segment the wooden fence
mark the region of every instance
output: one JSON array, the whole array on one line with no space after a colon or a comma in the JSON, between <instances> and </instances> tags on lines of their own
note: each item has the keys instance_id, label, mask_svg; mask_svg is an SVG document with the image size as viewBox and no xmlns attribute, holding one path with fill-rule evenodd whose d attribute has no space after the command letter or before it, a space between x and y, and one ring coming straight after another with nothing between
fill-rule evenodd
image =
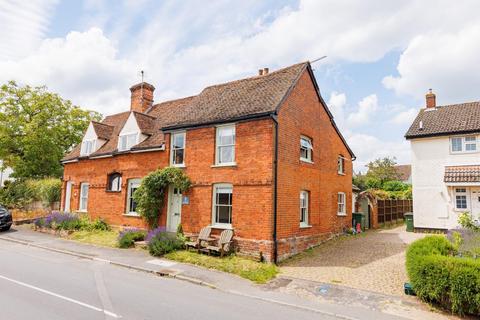
<instances>
[{"instance_id":1,"label":"wooden fence","mask_svg":"<svg viewBox=\"0 0 480 320\"><path fill-rule=\"evenodd\" d=\"M377 213L378 217L378 223L395 222L396 220L403 219L405 213L413 211L412 204L412 200L377 200L378 204L378 209Z\"/></svg>"}]
</instances>

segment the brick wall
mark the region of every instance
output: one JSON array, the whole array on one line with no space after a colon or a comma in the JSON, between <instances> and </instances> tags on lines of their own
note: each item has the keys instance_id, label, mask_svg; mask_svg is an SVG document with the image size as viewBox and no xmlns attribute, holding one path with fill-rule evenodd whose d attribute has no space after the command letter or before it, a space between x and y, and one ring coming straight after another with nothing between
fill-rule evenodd
<instances>
[{"instance_id":1,"label":"brick wall","mask_svg":"<svg viewBox=\"0 0 480 320\"><path fill-rule=\"evenodd\" d=\"M316 244L340 232L351 225L352 187L352 161L347 149L336 132L319 100L309 74L305 72L279 112L279 147L278 180L279 184L278 197L278 254L280 260ZM300 222L299 195L301 190L309 191L309 223L312 227L300 228ZM301 134L311 138L313 145L313 164L300 161L300 147L299 143ZM344 192L346 196L346 208L347 216L337 216L337 192ZM338 175L337 170L337 159L340 154L346 158L345 165L345 175Z\"/></svg>"}]
</instances>

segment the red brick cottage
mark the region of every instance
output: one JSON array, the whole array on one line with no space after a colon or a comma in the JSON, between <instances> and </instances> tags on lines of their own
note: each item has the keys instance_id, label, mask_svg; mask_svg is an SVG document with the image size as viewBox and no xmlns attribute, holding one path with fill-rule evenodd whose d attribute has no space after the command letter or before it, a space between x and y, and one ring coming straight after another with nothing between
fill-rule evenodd
<instances>
[{"instance_id":1,"label":"red brick cottage","mask_svg":"<svg viewBox=\"0 0 480 320\"><path fill-rule=\"evenodd\" d=\"M257 76L208 87L196 96L153 104L153 86L145 82L131 87L131 110L106 117L101 123L91 123L81 144L74 148L62 161L64 165L62 208L66 211L88 212L91 217L101 217L115 225L144 226L144 222L136 213L132 194L140 183L140 179L155 169L170 166L181 167L191 179L193 187L183 195L172 189L169 191L167 204L162 212L159 224L174 232L180 222L185 233L198 233L202 227L210 225L214 229L234 228L237 251L241 253L264 258L269 261L278 261L316 244L351 225L352 183L352 162L354 156L335 124L333 118L320 94L310 63L305 62L272 72L265 68Z\"/></svg>"}]
</instances>

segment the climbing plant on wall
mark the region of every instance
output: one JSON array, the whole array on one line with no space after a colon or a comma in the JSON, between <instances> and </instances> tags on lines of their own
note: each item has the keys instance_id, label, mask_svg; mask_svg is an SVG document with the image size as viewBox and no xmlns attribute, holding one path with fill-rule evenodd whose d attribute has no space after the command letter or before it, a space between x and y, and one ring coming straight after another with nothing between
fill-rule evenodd
<instances>
[{"instance_id":1,"label":"climbing plant on wall","mask_svg":"<svg viewBox=\"0 0 480 320\"><path fill-rule=\"evenodd\" d=\"M159 169L151 173L142 179L141 185L134 193L133 197L137 205L136 210L145 220L150 228L153 229L157 227L160 214L161 214L164 204L165 195L170 185L179 189L182 193L191 187L191 181L181 168L167 167L167 168Z\"/></svg>"}]
</instances>

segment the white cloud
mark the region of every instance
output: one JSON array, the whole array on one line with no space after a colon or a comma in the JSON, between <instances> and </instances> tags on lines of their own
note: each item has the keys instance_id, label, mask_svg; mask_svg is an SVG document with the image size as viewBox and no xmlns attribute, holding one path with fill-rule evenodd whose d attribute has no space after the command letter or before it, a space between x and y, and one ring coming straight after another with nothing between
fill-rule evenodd
<instances>
[{"instance_id":1,"label":"white cloud","mask_svg":"<svg viewBox=\"0 0 480 320\"><path fill-rule=\"evenodd\" d=\"M357 133L347 137L347 142L357 156L357 160L354 163L354 168L355 172L361 171L365 172L367 163L378 158L391 157L395 157L398 164L406 164L410 163L410 145L403 137L395 140L390 140L386 141L374 136L360 133Z\"/></svg>"},{"instance_id":2,"label":"white cloud","mask_svg":"<svg viewBox=\"0 0 480 320\"><path fill-rule=\"evenodd\" d=\"M395 114L391 120L392 124L403 125L410 125L413 121L418 113L418 110L414 108L410 108L410 109L402 111L399 112Z\"/></svg>"},{"instance_id":3,"label":"white cloud","mask_svg":"<svg viewBox=\"0 0 480 320\"><path fill-rule=\"evenodd\" d=\"M25 56L38 45L47 30L52 12L52 10L57 1L53 0L24 1L4 0L0 0L0 59L13 59Z\"/></svg>"},{"instance_id":4,"label":"white cloud","mask_svg":"<svg viewBox=\"0 0 480 320\"><path fill-rule=\"evenodd\" d=\"M355 112L348 115L347 121L348 125L353 126L361 126L366 125L370 122L371 118L375 116L375 113L378 108L378 99L375 93L365 97L358 103L358 110Z\"/></svg>"},{"instance_id":5,"label":"white cloud","mask_svg":"<svg viewBox=\"0 0 480 320\"><path fill-rule=\"evenodd\" d=\"M476 88L480 87L480 65L478 61L480 54L480 41L476 41L480 36L480 24L468 26L457 32L425 34L417 36L411 41L401 57L398 66L398 76L388 76L383 79L385 87L395 90L397 94L414 95L424 105L424 94L432 87L437 94L437 104L444 104L474 100L478 100L480 96Z\"/></svg>"},{"instance_id":6,"label":"white cloud","mask_svg":"<svg viewBox=\"0 0 480 320\"><path fill-rule=\"evenodd\" d=\"M100 29L93 28L85 32L71 32L64 38L48 39L43 41L38 49L31 52L29 56L16 61L0 61L0 80L4 82L11 79L32 85L40 85L47 84L52 91L58 92L64 97L70 99L76 104L96 110L106 114L128 109L129 105L128 87L137 81L136 68L127 60L118 58L116 50L110 40L106 38Z\"/></svg>"},{"instance_id":7,"label":"white cloud","mask_svg":"<svg viewBox=\"0 0 480 320\"><path fill-rule=\"evenodd\" d=\"M334 91L334 92L331 93L330 98L328 102L328 106L334 117L334 120L341 130L343 130L345 122L345 110L344 110L346 103L346 97L345 93L338 93Z\"/></svg>"}]
</instances>

